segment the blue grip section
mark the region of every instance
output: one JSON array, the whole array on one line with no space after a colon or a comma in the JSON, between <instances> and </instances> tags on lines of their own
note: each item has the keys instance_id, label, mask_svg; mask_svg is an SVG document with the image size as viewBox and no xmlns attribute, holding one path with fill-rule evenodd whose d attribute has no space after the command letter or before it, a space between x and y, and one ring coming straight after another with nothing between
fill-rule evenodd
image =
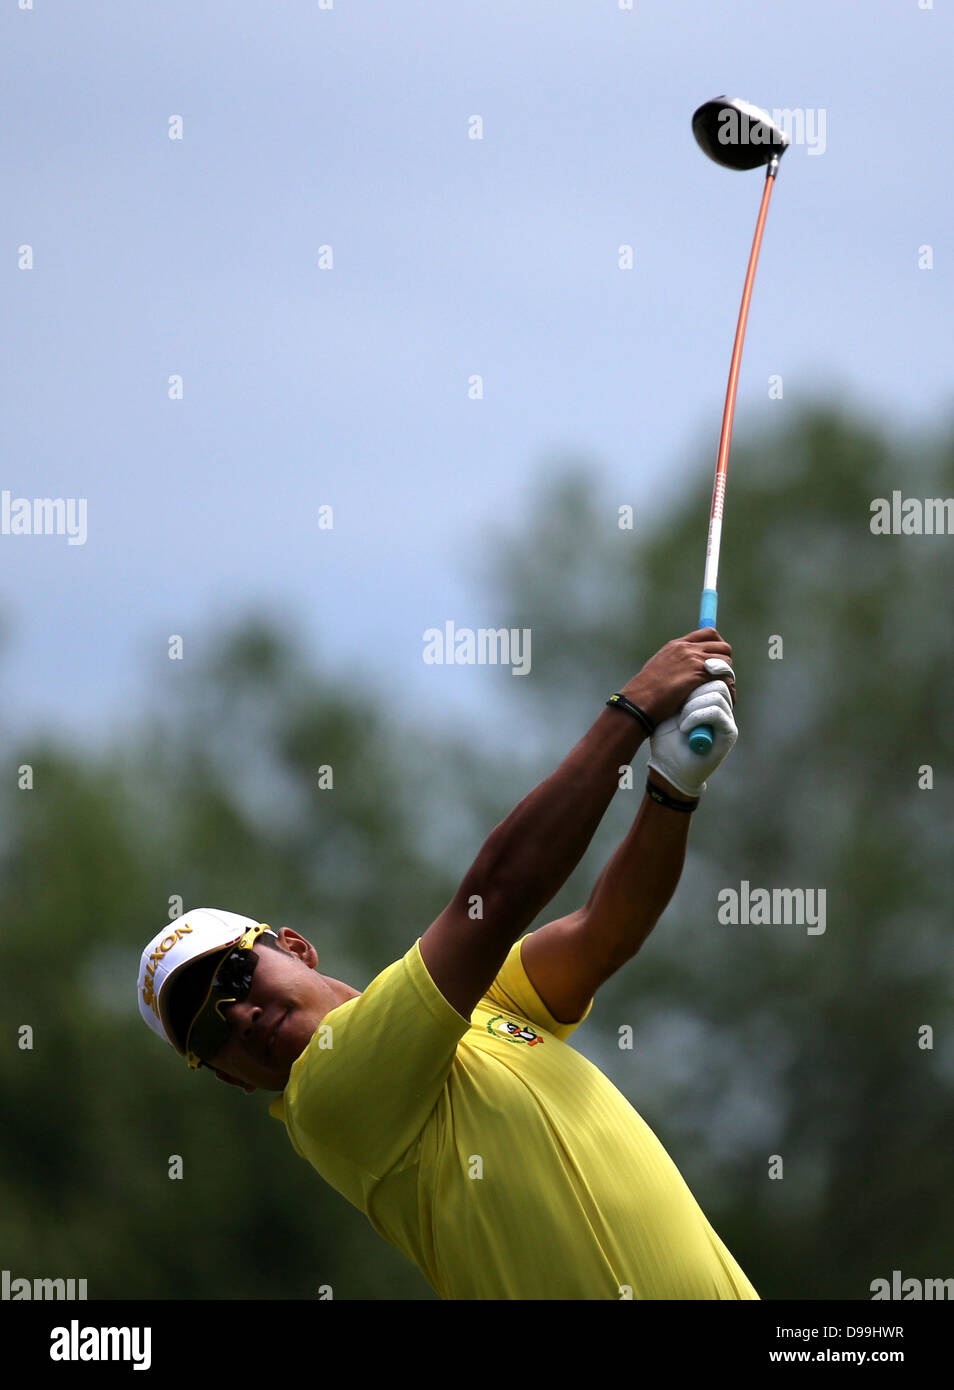
<instances>
[{"instance_id":1,"label":"blue grip section","mask_svg":"<svg viewBox=\"0 0 954 1390\"><path fill-rule=\"evenodd\" d=\"M718 600L717 591L713 589L703 589L700 607L699 628L716 627ZM694 729L689 736L689 748L696 754L705 756L711 749L714 739L712 726L702 725Z\"/></svg>"},{"instance_id":2,"label":"blue grip section","mask_svg":"<svg viewBox=\"0 0 954 1390\"><path fill-rule=\"evenodd\" d=\"M716 627L718 600L717 590L712 589L703 589L702 594L698 628Z\"/></svg>"}]
</instances>

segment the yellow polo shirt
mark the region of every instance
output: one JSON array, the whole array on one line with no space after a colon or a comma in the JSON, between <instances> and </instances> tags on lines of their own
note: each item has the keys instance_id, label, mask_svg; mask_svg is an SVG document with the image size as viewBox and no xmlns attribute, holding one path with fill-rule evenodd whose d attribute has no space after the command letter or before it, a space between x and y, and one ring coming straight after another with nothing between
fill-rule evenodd
<instances>
[{"instance_id":1,"label":"yellow polo shirt","mask_svg":"<svg viewBox=\"0 0 954 1390\"><path fill-rule=\"evenodd\" d=\"M618 1089L566 1041L579 1023L561 1024L550 1015L523 968L520 938L468 1022L444 999L425 967L418 942L376 977L362 994L331 1011L292 1067L286 1090L269 1105L269 1112L284 1123L294 1148L333 1187L366 1215L376 1231L411 1260L442 1299L753 1300L759 1296L705 1217L663 1146Z\"/></svg>"}]
</instances>

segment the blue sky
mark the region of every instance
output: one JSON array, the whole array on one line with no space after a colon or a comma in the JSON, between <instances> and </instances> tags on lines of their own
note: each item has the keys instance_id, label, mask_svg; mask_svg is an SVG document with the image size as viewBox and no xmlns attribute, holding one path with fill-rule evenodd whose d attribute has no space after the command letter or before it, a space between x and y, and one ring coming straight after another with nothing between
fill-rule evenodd
<instances>
[{"instance_id":1,"label":"blue sky","mask_svg":"<svg viewBox=\"0 0 954 1390\"><path fill-rule=\"evenodd\" d=\"M143 709L170 633L184 635L187 654L252 604L293 616L316 660L380 679L418 712L479 709L514 678L500 669L425 666L422 633L444 623L497 627L502 619L471 575L489 531L518 523L538 505L545 461L582 454L601 470L608 500L652 517L691 472L711 476L736 313L763 178L720 170L697 151L689 117L702 100L727 91L766 107L807 110L825 121L824 152L796 145L786 154L773 196L746 339L736 426L787 427L817 391L835 395L904 434L950 417L952 292L948 95L954 21L949 7L899 3L702 4L530 3L305 4L37 3L32 11L4 6L0 26L7 118L4 123L0 487L13 495L87 499L87 543L69 547L64 537L0 535L0 608L8 628L0 685L7 728L53 725L94 742ZM687 561L687 630L693 626L704 544ZM633 245L635 269L617 268L619 245ZM318 529L320 505L334 506L334 531ZM782 374L784 400L768 401L770 375ZM34 270L17 268L21 246L33 247ZM467 398L471 375L483 377L484 399ZM167 398L172 374L183 377L183 400ZM917 268L921 246L933 247L934 269ZM334 269L318 268L321 245L333 247ZM183 139L167 138L171 117L182 117ZM483 139L467 138L472 116L482 118Z\"/></svg>"}]
</instances>

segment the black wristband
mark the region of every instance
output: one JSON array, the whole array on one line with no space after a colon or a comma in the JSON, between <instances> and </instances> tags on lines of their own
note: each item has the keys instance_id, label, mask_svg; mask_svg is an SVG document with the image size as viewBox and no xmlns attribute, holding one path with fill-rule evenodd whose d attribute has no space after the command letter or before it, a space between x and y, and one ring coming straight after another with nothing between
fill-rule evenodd
<instances>
[{"instance_id":1,"label":"black wristband","mask_svg":"<svg viewBox=\"0 0 954 1390\"><path fill-rule=\"evenodd\" d=\"M606 704L626 711L638 720L651 736L657 727L648 714L622 694L618 692L613 695L607 700Z\"/></svg>"},{"instance_id":2,"label":"black wristband","mask_svg":"<svg viewBox=\"0 0 954 1390\"><path fill-rule=\"evenodd\" d=\"M671 809L688 813L693 812L699 804L698 800L690 802L678 801L671 797L664 791L653 784L647 776L646 792L656 803Z\"/></svg>"}]
</instances>

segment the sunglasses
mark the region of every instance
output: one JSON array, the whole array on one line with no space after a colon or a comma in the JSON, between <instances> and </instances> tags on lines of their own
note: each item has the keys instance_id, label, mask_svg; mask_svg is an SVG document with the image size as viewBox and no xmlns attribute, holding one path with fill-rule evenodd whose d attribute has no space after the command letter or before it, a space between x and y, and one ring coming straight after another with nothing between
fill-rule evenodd
<instances>
[{"instance_id":1,"label":"sunglasses","mask_svg":"<svg viewBox=\"0 0 954 1390\"><path fill-rule=\"evenodd\" d=\"M228 950L214 973L209 989L188 1030L185 1042L185 1055L191 1069L198 1069L203 1063L207 1065L226 1045L230 1036L230 1022L223 1012L224 1006L243 1001L250 992L253 975L259 959L253 948L254 939L271 928L263 924L253 928Z\"/></svg>"}]
</instances>

